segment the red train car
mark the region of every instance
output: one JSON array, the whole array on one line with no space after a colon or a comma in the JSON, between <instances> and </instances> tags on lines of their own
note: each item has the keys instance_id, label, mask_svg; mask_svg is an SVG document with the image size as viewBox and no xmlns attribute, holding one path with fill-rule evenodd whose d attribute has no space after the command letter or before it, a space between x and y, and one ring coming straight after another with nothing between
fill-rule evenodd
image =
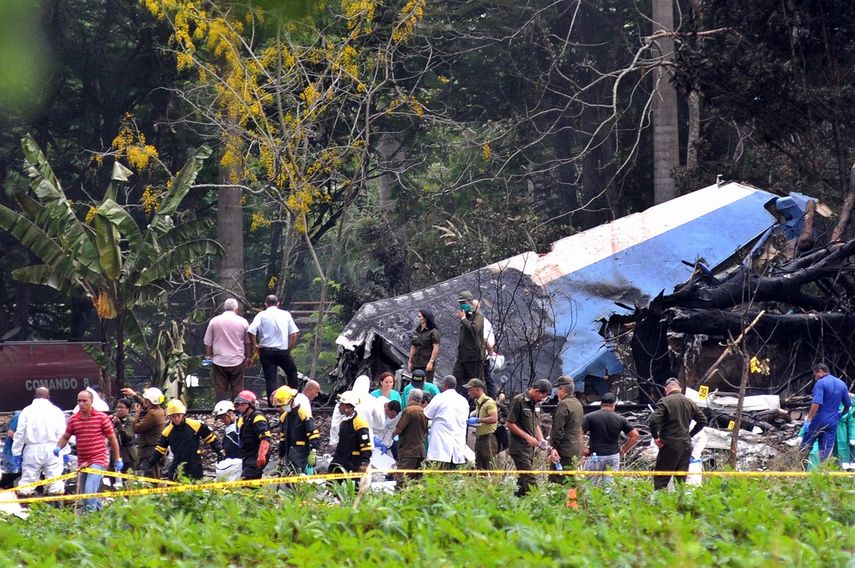
<instances>
[{"instance_id":1,"label":"red train car","mask_svg":"<svg viewBox=\"0 0 855 568\"><path fill-rule=\"evenodd\" d=\"M76 403L76 394L87 387L98 383L101 371L99 367L83 347L89 345L100 345L95 343L51 341L36 341L32 342L0 342L0 411L10 411L19 410L31 403L36 389L42 385L50 389L52 402L64 410L72 410Z\"/></svg>"}]
</instances>

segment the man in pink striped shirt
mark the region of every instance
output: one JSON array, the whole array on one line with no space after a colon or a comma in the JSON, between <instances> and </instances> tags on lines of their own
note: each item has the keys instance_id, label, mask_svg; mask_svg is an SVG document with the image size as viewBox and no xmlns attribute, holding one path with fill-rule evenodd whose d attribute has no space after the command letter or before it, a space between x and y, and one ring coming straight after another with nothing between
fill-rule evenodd
<instances>
[{"instance_id":1,"label":"man in pink striped shirt","mask_svg":"<svg viewBox=\"0 0 855 568\"><path fill-rule=\"evenodd\" d=\"M76 437L78 460L78 467L96 470L105 470L109 464L105 441L111 445L116 470L120 471L124 465L121 459L119 446L111 420L108 415L93 408L93 395L85 390L79 393L77 399L79 412L68 419L65 432L53 452L57 457L72 435ZM97 492L100 487L101 474L84 473L79 477L78 491L88 494ZM84 510L91 511L100 509L100 501L96 499L83 499Z\"/></svg>"},{"instance_id":2,"label":"man in pink striped shirt","mask_svg":"<svg viewBox=\"0 0 855 568\"><path fill-rule=\"evenodd\" d=\"M212 358L212 372L215 391L215 400L230 400L244 389L244 369L252 366L252 355L247 334L249 324L246 319L238 314L239 305L235 298L227 298L223 304L224 311L209 322L204 338L206 357Z\"/></svg>"}]
</instances>

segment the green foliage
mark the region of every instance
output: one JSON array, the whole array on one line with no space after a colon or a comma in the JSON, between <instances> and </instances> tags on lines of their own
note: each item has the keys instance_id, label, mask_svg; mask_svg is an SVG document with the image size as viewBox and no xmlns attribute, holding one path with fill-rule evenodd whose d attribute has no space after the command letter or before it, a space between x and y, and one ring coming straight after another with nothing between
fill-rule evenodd
<instances>
[{"instance_id":1,"label":"green foliage","mask_svg":"<svg viewBox=\"0 0 855 568\"><path fill-rule=\"evenodd\" d=\"M32 112L30 105L33 97L37 96L48 69L48 63L44 36L38 25L39 10L34 8L33 3L26 0L4 0L0 5L0 107L7 110L14 109L18 111Z\"/></svg>"},{"instance_id":2,"label":"green foliage","mask_svg":"<svg viewBox=\"0 0 855 568\"><path fill-rule=\"evenodd\" d=\"M149 351L132 311L142 305L161 305L170 286L169 277L207 258L219 254L222 249L217 243L201 235L198 225L177 228L173 218L178 207L189 191L211 150L206 145L196 151L185 166L177 173L143 231L126 208L116 203L117 184L126 182L130 171L118 164L113 169L112 179L101 202L91 206L84 220L78 219L72 202L66 195L41 149L30 135L21 140L25 158L24 168L29 178L34 197L20 192L16 197L21 213L0 204L0 228L5 229L44 264L19 268L11 274L26 283L47 285L67 294L76 289L86 294L102 321L116 320L116 356L114 360L117 381L124 380L124 334L127 326L128 336L144 353Z\"/></svg>"},{"instance_id":3,"label":"green foliage","mask_svg":"<svg viewBox=\"0 0 855 568\"><path fill-rule=\"evenodd\" d=\"M28 520L10 519L0 525L0 560L5 565L27 564L97 566L109 558L111 567L138 566L140 561L181 566L236 565L419 566L844 566L852 556L855 514L849 480L816 477L797 481L711 480L691 493L652 493L649 480L619 480L613 493L581 487L578 510L565 507L564 488L552 485L521 499L513 497L513 479L427 478L396 495L368 494L356 498L353 483L342 484L322 497L314 486L221 493L194 493L136 498L132 503L115 503L100 514L75 516L67 509L34 507Z\"/></svg>"}]
</instances>

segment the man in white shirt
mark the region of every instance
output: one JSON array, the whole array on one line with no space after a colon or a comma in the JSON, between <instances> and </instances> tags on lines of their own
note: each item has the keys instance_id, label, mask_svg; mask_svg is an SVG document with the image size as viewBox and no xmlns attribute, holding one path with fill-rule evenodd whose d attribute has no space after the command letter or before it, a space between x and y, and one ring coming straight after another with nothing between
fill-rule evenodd
<instances>
[{"instance_id":1,"label":"man in white shirt","mask_svg":"<svg viewBox=\"0 0 855 568\"><path fill-rule=\"evenodd\" d=\"M278 369L281 368L286 374L288 386L297 390L299 383L297 369L290 352L296 345L299 331L293 319L288 311L280 309L278 298L274 295L268 295L265 302L267 307L254 318L248 329L249 338L252 351L257 348L266 384L266 391L269 403L272 392L282 384L278 378Z\"/></svg>"},{"instance_id":2,"label":"man in white shirt","mask_svg":"<svg viewBox=\"0 0 855 568\"><path fill-rule=\"evenodd\" d=\"M216 400L232 400L244 387L244 369L252 366L252 353L247 335L249 324L246 319L238 314L239 305L235 298L227 298L223 305L223 313L211 319L205 332L204 341L206 357L212 360L212 373Z\"/></svg>"},{"instance_id":3,"label":"man in white shirt","mask_svg":"<svg viewBox=\"0 0 855 568\"><path fill-rule=\"evenodd\" d=\"M64 413L50 402L49 388L38 387L32 404L24 408L19 417L18 426L13 440L12 453L14 457L21 460L21 486L39 481L41 474L47 479L61 476L63 468L63 458L55 455L53 451L66 429L66 419ZM47 491L51 494L64 494L64 482L58 481L49 484ZM35 488L23 488L18 493L22 496L32 495Z\"/></svg>"},{"instance_id":4,"label":"man in white shirt","mask_svg":"<svg viewBox=\"0 0 855 568\"><path fill-rule=\"evenodd\" d=\"M424 411L426 417L432 421L430 425L427 460L435 462L440 469L452 469L466 462L465 454L467 421L469 413L469 405L466 399L456 391L457 381L453 375L447 375L440 382L441 393L433 398Z\"/></svg>"},{"instance_id":5,"label":"man in white shirt","mask_svg":"<svg viewBox=\"0 0 855 568\"><path fill-rule=\"evenodd\" d=\"M310 416L312 416L311 402L319 395L321 390L320 385L318 382L312 379L308 379L305 384L302 392L298 393L295 398L295 406L299 406L307 410Z\"/></svg>"}]
</instances>

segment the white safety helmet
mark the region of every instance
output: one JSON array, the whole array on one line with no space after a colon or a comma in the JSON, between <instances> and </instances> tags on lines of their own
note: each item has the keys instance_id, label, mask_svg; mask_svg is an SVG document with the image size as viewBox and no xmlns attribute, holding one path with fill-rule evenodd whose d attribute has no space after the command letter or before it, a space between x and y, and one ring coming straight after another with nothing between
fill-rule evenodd
<instances>
[{"instance_id":1,"label":"white safety helmet","mask_svg":"<svg viewBox=\"0 0 855 568\"><path fill-rule=\"evenodd\" d=\"M164 402L165 398L161 390L157 388L151 387L143 391L142 397L150 402L155 405L160 405Z\"/></svg>"},{"instance_id":2,"label":"white safety helmet","mask_svg":"<svg viewBox=\"0 0 855 568\"><path fill-rule=\"evenodd\" d=\"M216 404L213 410L213 416L218 417L225 415L227 412L235 410L234 404L228 400L223 400L216 403Z\"/></svg>"},{"instance_id":3,"label":"white safety helmet","mask_svg":"<svg viewBox=\"0 0 855 568\"><path fill-rule=\"evenodd\" d=\"M355 407L360 404L361 398L358 394L350 390L344 392L339 395L337 399L339 403L347 404Z\"/></svg>"}]
</instances>

